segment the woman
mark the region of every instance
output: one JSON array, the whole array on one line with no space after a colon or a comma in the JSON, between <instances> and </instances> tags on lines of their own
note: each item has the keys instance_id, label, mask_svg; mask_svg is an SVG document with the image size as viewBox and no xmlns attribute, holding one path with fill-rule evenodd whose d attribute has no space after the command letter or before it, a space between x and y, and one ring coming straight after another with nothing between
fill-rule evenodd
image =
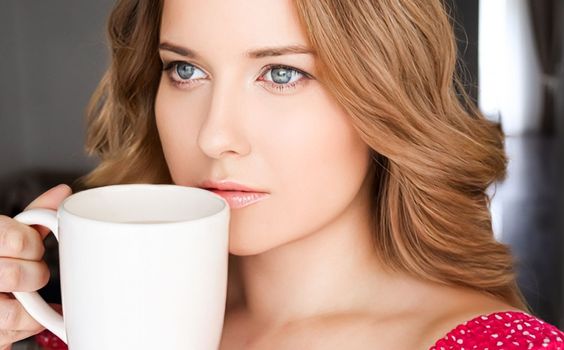
<instances>
[{"instance_id":1,"label":"woman","mask_svg":"<svg viewBox=\"0 0 564 350\"><path fill-rule=\"evenodd\" d=\"M92 101L88 129L87 151L101 156L101 164L82 180L87 187L134 182L169 183L220 190L231 206L229 295L221 349L547 349L563 349L563 333L531 315L516 284L510 249L493 239L486 189L505 174L506 161L500 129L485 119L469 100L454 75L456 52L451 25L440 0L398 0L360 1L319 0L273 1L123 0L118 2L108 22L113 61ZM29 260L18 283L5 284L2 291L33 290L45 285L48 273L42 265L40 237L27 227L4 217L2 222L13 227L10 237L26 237L23 252L6 251L3 256ZM3 300L0 310L13 310L4 326L4 345L42 329L13 301ZM61 186L33 202L30 207L54 207L70 193L68 187ZM242 195L241 190L260 193Z\"/></svg>"}]
</instances>

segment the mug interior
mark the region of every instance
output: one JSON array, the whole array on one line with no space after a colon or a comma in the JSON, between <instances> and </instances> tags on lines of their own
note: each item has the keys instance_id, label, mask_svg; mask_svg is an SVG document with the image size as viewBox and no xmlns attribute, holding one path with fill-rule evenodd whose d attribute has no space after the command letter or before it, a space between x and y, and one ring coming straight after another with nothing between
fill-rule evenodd
<instances>
[{"instance_id":1,"label":"mug interior","mask_svg":"<svg viewBox=\"0 0 564 350\"><path fill-rule=\"evenodd\" d=\"M209 191L200 188L172 185L138 184L128 184L126 185L118 185L106 186L90 189L76 193L67 198L61 205L63 210L73 215L92 220L116 223L157 223L191 221L215 215L224 210L227 204L221 197Z\"/></svg>"}]
</instances>

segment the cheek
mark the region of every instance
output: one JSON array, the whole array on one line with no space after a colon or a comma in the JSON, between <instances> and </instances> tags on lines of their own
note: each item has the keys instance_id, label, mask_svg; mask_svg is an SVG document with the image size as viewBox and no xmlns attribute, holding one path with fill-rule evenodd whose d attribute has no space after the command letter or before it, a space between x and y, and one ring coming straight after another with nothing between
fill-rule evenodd
<instances>
[{"instance_id":1,"label":"cheek","mask_svg":"<svg viewBox=\"0 0 564 350\"><path fill-rule=\"evenodd\" d=\"M326 95L319 93L292 104L293 107L271 109L267 134L260 142L260 150L271 178L265 179L270 186L271 198L253 208L253 206L232 216L232 225L231 248L232 253L241 255L254 254L306 236L321 229L346 210L359 192L369 167L369 147L361 141L350 122L350 118Z\"/></svg>"},{"instance_id":2,"label":"cheek","mask_svg":"<svg viewBox=\"0 0 564 350\"><path fill-rule=\"evenodd\" d=\"M296 199L287 198L291 203L286 203L299 220L295 220L307 225L308 221L313 225L321 225L351 202L360 188L367 172L369 163L369 149L360 139L353 127L348 116L325 95L311 101L317 101L308 106L312 109L307 114L308 122L303 122L293 131L293 142L288 142L287 147L281 148L280 152L286 154L277 170L284 182L281 187L288 191Z\"/></svg>"}]
</instances>

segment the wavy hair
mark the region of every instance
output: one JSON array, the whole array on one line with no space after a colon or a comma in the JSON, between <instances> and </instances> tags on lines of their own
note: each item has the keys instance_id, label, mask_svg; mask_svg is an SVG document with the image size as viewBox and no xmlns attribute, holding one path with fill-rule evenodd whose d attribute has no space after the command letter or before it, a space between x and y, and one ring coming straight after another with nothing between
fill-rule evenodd
<instances>
[{"instance_id":1,"label":"wavy hair","mask_svg":"<svg viewBox=\"0 0 564 350\"><path fill-rule=\"evenodd\" d=\"M442 0L363 0L351 1L329 0L295 0L298 16L311 46L316 52L320 67L318 79L347 112L364 142L372 148L372 209L374 226L373 243L383 265L391 270L405 272L429 281L466 287L495 296L515 307L531 312L516 283L514 259L508 246L497 241L493 236L487 188L505 177L507 161L504 151L504 137L498 125L487 120L468 96L457 73L457 53L452 20ZM155 123L154 103L161 72L158 45L162 0L119 0L111 14L108 25L108 35L111 48L111 63L92 99L87 112L87 154L100 157L100 165L80 180L85 187L134 182L172 183L163 154Z\"/></svg>"}]
</instances>

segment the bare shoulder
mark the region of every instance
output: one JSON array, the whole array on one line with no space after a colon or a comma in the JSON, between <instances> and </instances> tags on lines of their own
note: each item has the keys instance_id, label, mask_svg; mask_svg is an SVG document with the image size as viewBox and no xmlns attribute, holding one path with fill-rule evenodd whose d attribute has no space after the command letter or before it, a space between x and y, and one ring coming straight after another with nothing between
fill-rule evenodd
<instances>
[{"instance_id":1,"label":"bare shoulder","mask_svg":"<svg viewBox=\"0 0 564 350\"><path fill-rule=\"evenodd\" d=\"M452 293L438 293L437 299L441 304L429 299L421 300L424 306L410 312L382 317L373 312L328 314L298 321L268 331L252 326L238 318L233 318L234 328L226 333L222 349L279 350L299 349L324 350L342 349L355 350L373 349L418 350L427 350L458 325L477 316L500 311L520 311L498 300L476 292Z\"/></svg>"},{"instance_id":2,"label":"bare shoulder","mask_svg":"<svg viewBox=\"0 0 564 350\"><path fill-rule=\"evenodd\" d=\"M449 332L465 322L480 316L497 312L510 311L522 311L498 299L478 293L469 293L467 297L462 299L443 309L439 309L433 314L429 316L427 322L422 323L420 337L418 341L424 349L428 349L434 345L437 341L446 336Z\"/></svg>"},{"instance_id":3,"label":"bare shoulder","mask_svg":"<svg viewBox=\"0 0 564 350\"><path fill-rule=\"evenodd\" d=\"M386 348L401 350L413 350L413 343L405 337L397 337L400 327L405 327L411 334L416 325L405 325L405 319L399 318L383 322L370 313L347 313L329 314L292 322L275 328L263 327L247 320L243 314L232 313L225 324L222 342L220 349L239 350L287 350L294 349L327 350L348 349L352 350L363 349Z\"/></svg>"},{"instance_id":4,"label":"bare shoulder","mask_svg":"<svg viewBox=\"0 0 564 350\"><path fill-rule=\"evenodd\" d=\"M311 320L305 320L288 325L278 330L264 339L255 349L285 350L294 349L329 350L345 349L352 350L377 349L382 348L402 350L414 350L412 337L416 332L413 325L405 324L406 320L401 319L382 321L370 314L360 314L343 314L329 315Z\"/></svg>"},{"instance_id":5,"label":"bare shoulder","mask_svg":"<svg viewBox=\"0 0 564 350\"><path fill-rule=\"evenodd\" d=\"M401 350L427 350L454 328L466 321L478 316L501 311L522 311L494 298L477 293L470 293L466 297L446 303L444 308L437 307L419 310L413 313L396 315L384 318L371 314L343 314L324 317L310 322L297 323L286 327L278 333L276 343L280 347L272 348L277 350L303 348L315 350L348 349L353 350L376 349L383 348Z\"/></svg>"}]
</instances>

